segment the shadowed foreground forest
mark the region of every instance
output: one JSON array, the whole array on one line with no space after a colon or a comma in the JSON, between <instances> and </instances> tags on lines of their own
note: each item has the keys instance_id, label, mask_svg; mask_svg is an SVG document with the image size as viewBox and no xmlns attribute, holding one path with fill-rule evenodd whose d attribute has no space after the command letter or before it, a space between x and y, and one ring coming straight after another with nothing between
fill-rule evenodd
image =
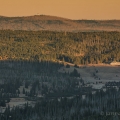
<instances>
[{"instance_id":1,"label":"shadowed foreground forest","mask_svg":"<svg viewBox=\"0 0 120 120\"><path fill-rule=\"evenodd\" d=\"M40 60L49 61L63 61L72 63L77 64L93 64L104 63L112 61L120 61L120 32L79 32L75 33L71 32L62 32L42 31L17 31L5 30L1 30L0 33L0 59L3 60L19 60L38 61L42 61Z\"/></svg>"},{"instance_id":2,"label":"shadowed foreground forest","mask_svg":"<svg viewBox=\"0 0 120 120\"><path fill-rule=\"evenodd\" d=\"M82 79L78 79L77 77L71 77L69 73L61 73L57 71L59 68L63 66L63 64L56 63L50 62L44 62L12 61L0 61L0 82L2 82L0 85L0 108L6 106L4 113L0 113L0 120L109 120L119 120L120 108L120 86L118 91L114 88L107 88L106 93L102 90L97 90L96 94L92 94L92 91L90 87L84 87L84 83ZM29 86L31 86L30 92L26 92L24 88L22 93L26 95L23 98L27 100L28 101L23 107L19 106L15 106L11 108L10 106L4 105L10 102L10 99L15 98L20 99L20 94L19 87L23 85L21 84L25 84L25 89ZM27 103L30 101L36 102L34 106L33 106ZM39 97L36 95L40 94L44 97ZM80 82L83 86L79 87L78 86ZM85 99L81 96L86 95ZM75 76L75 71L74 74Z\"/></svg>"}]
</instances>

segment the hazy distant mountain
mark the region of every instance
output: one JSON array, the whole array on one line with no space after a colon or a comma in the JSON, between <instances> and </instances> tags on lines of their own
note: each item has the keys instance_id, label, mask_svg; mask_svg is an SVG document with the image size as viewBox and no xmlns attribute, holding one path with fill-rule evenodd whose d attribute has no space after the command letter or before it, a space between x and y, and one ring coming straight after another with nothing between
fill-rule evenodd
<instances>
[{"instance_id":1,"label":"hazy distant mountain","mask_svg":"<svg viewBox=\"0 0 120 120\"><path fill-rule=\"evenodd\" d=\"M102 31L100 30L109 31L120 31L120 20L74 20L63 18L53 16L43 15L34 15L36 16L19 17L8 17L0 16L0 30L3 29L20 30L33 30L35 31L40 30L44 30L61 31Z\"/></svg>"}]
</instances>

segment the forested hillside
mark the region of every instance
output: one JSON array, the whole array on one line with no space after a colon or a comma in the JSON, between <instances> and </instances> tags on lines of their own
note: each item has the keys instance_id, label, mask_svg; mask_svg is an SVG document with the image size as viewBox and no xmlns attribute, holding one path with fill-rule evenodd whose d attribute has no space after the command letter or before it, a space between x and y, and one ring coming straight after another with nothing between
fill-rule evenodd
<instances>
[{"instance_id":1,"label":"forested hillside","mask_svg":"<svg viewBox=\"0 0 120 120\"><path fill-rule=\"evenodd\" d=\"M33 16L14 17L8 17L0 16L0 30L4 30L8 29L15 30L28 30L35 31L42 30L59 31L69 31L73 32L82 31L120 31L120 20L74 20L58 17L54 16L42 15L35 15Z\"/></svg>"},{"instance_id":2,"label":"forested hillside","mask_svg":"<svg viewBox=\"0 0 120 120\"><path fill-rule=\"evenodd\" d=\"M48 61L64 61L77 64L95 64L108 62L113 61L120 61L120 33L118 32L79 32L75 33L71 32L63 32L43 31L19 31L5 30L1 30L0 33L0 59L2 60L11 59L18 60L39 61L43 60Z\"/></svg>"}]
</instances>

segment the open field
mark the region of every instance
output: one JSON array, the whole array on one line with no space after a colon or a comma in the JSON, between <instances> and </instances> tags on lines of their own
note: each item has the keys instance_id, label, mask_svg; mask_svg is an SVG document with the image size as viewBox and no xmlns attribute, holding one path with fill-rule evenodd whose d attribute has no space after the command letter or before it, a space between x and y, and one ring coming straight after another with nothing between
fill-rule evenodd
<instances>
[{"instance_id":1,"label":"open field","mask_svg":"<svg viewBox=\"0 0 120 120\"><path fill-rule=\"evenodd\" d=\"M115 66L105 65L107 66L103 65L105 66L101 65L103 66L99 65L94 66L88 65L90 66L81 66L78 68L73 67L75 66L70 66L70 68L66 68L65 66L59 69L58 71L63 73L67 72L66 73L70 72L69 73L73 71L75 69L79 72L81 77L84 81L86 83L91 83L102 82L104 84L107 82L115 82L113 81L118 82L120 81L120 68L119 66Z\"/></svg>"}]
</instances>

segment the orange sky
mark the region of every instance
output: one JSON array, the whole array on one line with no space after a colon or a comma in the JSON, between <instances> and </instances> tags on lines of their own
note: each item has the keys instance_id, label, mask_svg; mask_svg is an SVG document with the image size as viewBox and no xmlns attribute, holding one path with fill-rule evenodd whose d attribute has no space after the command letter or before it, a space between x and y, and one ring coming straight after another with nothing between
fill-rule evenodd
<instances>
[{"instance_id":1,"label":"orange sky","mask_svg":"<svg viewBox=\"0 0 120 120\"><path fill-rule=\"evenodd\" d=\"M27 16L41 14L47 15L51 15L63 17L73 19L120 19L120 0L0 0L0 15L5 16Z\"/></svg>"}]
</instances>

